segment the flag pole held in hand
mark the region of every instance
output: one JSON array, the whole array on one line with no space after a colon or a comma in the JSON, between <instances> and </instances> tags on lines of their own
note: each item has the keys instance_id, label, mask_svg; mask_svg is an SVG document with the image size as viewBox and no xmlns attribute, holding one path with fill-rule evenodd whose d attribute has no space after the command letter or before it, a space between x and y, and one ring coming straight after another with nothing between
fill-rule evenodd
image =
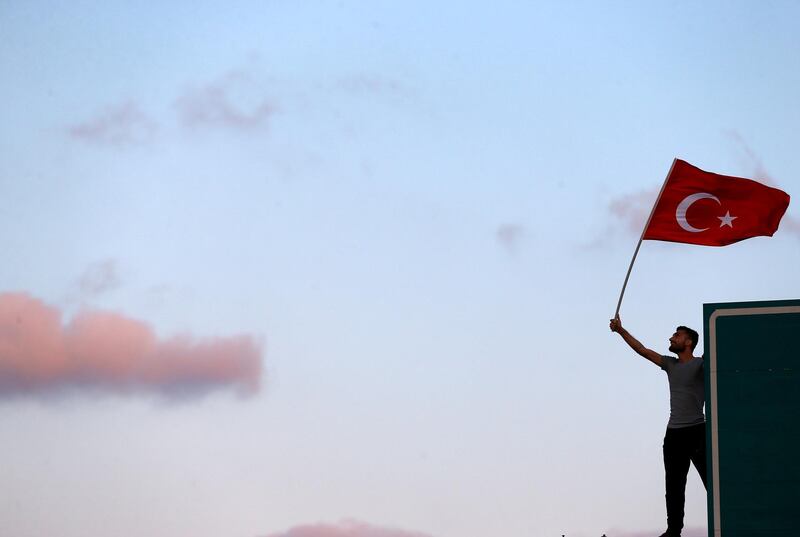
<instances>
[{"instance_id":1,"label":"flag pole held in hand","mask_svg":"<svg viewBox=\"0 0 800 537\"><path fill-rule=\"evenodd\" d=\"M645 224L641 235L634 252L625 277L618 301L614 316L615 320L618 317L624 293L634 264L646 232L655 212L656 207L663 193L673 169L678 159L674 159L669 171L664 181L648 218Z\"/></svg>"}]
</instances>

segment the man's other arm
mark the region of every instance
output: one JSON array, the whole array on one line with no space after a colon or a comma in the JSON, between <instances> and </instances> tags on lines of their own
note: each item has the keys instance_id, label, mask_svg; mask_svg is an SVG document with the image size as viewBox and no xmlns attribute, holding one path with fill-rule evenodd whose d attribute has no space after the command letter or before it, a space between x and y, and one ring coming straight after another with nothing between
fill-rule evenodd
<instances>
[{"instance_id":1,"label":"man's other arm","mask_svg":"<svg viewBox=\"0 0 800 537\"><path fill-rule=\"evenodd\" d=\"M660 367L662 366L662 356L658 353L646 347L627 331L622 325L620 318L618 316L610 321L610 329L614 332L618 333L629 346L638 354L652 362L656 365Z\"/></svg>"}]
</instances>

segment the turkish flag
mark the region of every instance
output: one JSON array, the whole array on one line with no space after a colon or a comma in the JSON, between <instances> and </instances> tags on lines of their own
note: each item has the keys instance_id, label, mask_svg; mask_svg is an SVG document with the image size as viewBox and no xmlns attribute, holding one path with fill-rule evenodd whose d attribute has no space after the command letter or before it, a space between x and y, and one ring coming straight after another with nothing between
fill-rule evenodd
<instances>
[{"instance_id":1,"label":"turkish flag","mask_svg":"<svg viewBox=\"0 0 800 537\"><path fill-rule=\"evenodd\" d=\"M657 240L713 246L723 246L756 236L773 236L790 202L790 196L784 192L749 179L721 175L704 171L676 158L642 239Z\"/></svg>"}]
</instances>

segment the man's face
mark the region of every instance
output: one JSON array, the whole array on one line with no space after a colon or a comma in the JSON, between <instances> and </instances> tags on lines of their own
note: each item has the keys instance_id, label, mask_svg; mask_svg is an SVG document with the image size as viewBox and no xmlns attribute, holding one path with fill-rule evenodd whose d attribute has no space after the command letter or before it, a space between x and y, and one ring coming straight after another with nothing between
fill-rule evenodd
<instances>
[{"instance_id":1,"label":"man's face","mask_svg":"<svg viewBox=\"0 0 800 537\"><path fill-rule=\"evenodd\" d=\"M671 352L678 353L683 352L686 348L691 349L691 340L687 334L682 330L680 330L675 332L669 340L670 344L669 351Z\"/></svg>"}]
</instances>

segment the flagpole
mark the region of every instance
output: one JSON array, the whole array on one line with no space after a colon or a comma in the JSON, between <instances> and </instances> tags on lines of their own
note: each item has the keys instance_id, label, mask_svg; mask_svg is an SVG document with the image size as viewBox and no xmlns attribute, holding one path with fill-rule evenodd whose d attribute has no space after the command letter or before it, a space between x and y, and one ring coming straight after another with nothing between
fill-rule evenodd
<instances>
[{"instance_id":1,"label":"flagpole","mask_svg":"<svg viewBox=\"0 0 800 537\"><path fill-rule=\"evenodd\" d=\"M658 195L652 208L649 216L645 224L634 252L623 283L615 313L614 318L618 317L624 293L635 261L637 256L645 234L663 192L677 160L677 158L675 158L662 185Z\"/></svg>"}]
</instances>

